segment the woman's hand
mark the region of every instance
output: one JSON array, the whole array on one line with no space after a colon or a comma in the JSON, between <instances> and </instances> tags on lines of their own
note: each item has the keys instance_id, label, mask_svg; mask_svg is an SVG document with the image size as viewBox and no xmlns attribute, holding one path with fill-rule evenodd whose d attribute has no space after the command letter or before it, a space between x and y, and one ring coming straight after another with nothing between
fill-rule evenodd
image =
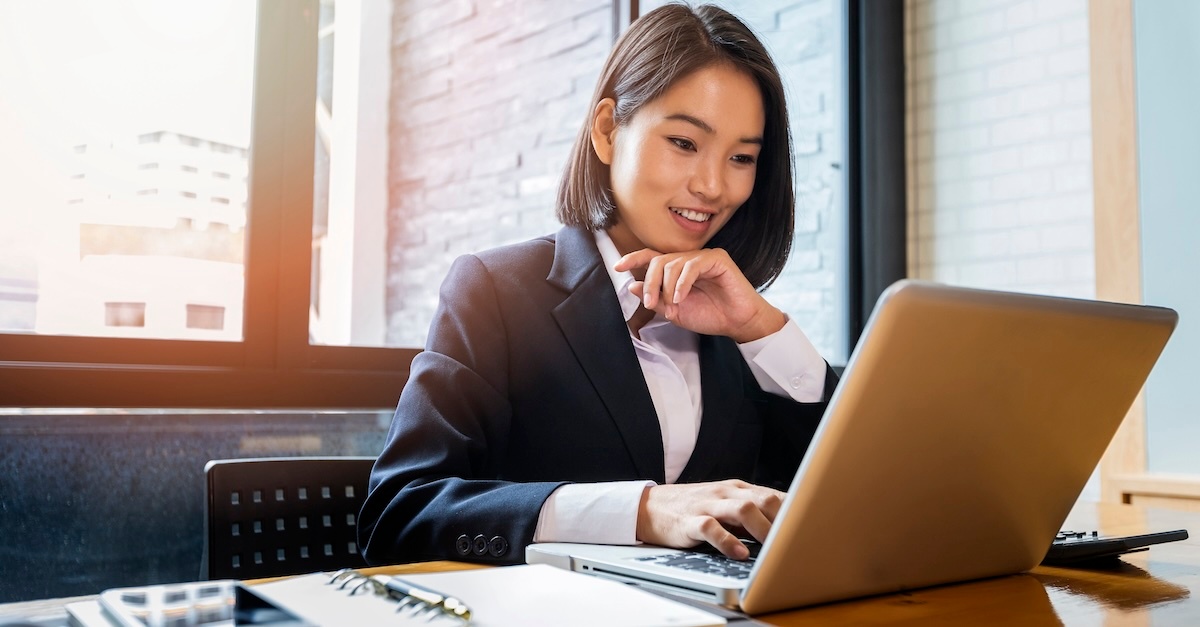
<instances>
[{"instance_id":1,"label":"woman's hand","mask_svg":"<svg viewBox=\"0 0 1200 627\"><path fill-rule=\"evenodd\" d=\"M738 480L693 484L676 484L651 486L644 491L639 507L636 528L636 538L645 543L678 548L690 548L704 541L711 544L728 557L741 560L749 557L749 551L734 532L745 532L760 542L764 541L783 501L784 493Z\"/></svg>"},{"instance_id":2,"label":"woman's hand","mask_svg":"<svg viewBox=\"0 0 1200 627\"><path fill-rule=\"evenodd\" d=\"M644 280L631 283L630 290L641 299L645 308L662 314L676 325L698 333L727 336L740 343L756 340L776 332L787 322L784 314L768 302L758 293L723 249L710 249L664 254L651 249L643 249L624 256L615 266L616 271L634 271L644 268Z\"/></svg>"}]
</instances>

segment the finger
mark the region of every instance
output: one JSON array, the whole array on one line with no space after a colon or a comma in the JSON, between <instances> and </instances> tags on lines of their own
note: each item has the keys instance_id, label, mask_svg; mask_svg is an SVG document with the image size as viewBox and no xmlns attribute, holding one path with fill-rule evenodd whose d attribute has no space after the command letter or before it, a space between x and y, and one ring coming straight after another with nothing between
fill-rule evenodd
<instances>
[{"instance_id":1,"label":"finger","mask_svg":"<svg viewBox=\"0 0 1200 627\"><path fill-rule=\"evenodd\" d=\"M726 525L735 525L742 528L759 542L764 542L770 530L772 522L763 512L754 500L727 499L721 502L724 510L723 514L719 516L720 521Z\"/></svg>"},{"instance_id":2,"label":"finger","mask_svg":"<svg viewBox=\"0 0 1200 627\"><path fill-rule=\"evenodd\" d=\"M663 261L661 256L657 256L652 258L647 262L642 293L643 305L646 309L654 310L657 305L658 305L662 283L662 267Z\"/></svg>"},{"instance_id":3,"label":"finger","mask_svg":"<svg viewBox=\"0 0 1200 627\"><path fill-rule=\"evenodd\" d=\"M782 492L768 488L760 488L767 493L761 495L757 503L759 508L768 519L773 523L779 512L786 494Z\"/></svg>"},{"instance_id":4,"label":"finger","mask_svg":"<svg viewBox=\"0 0 1200 627\"><path fill-rule=\"evenodd\" d=\"M696 534L694 538L708 543L720 551L724 555L735 560L746 560L749 556L749 549L733 534L714 518L704 516L695 518L696 524Z\"/></svg>"},{"instance_id":5,"label":"finger","mask_svg":"<svg viewBox=\"0 0 1200 627\"><path fill-rule=\"evenodd\" d=\"M673 298L670 302L677 304L683 301L689 295L693 285L700 275L703 262L700 258L692 258L683 265L678 275L675 279L675 283L673 291Z\"/></svg>"},{"instance_id":6,"label":"finger","mask_svg":"<svg viewBox=\"0 0 1200 627\"><path fill-rule=\"evenodd\" d=\"M676 294L676 290L682 274L686 266L690 263L679 257L666 261L663 265L662 290L662 302L668 304L678 304L681 300Z\"/></svg>"},{"instance_id":7,"label":"finger","mask_svg":"<svg viewBox=\"0 0 1200 627\"><path fill-rule=\"evenodd\" d=\"M614 265L613 269L619 272L627 271L636 268L645 266L655 257L662 254L650 248L645 248L625 255Z\"/></svg>"}]
</instances>

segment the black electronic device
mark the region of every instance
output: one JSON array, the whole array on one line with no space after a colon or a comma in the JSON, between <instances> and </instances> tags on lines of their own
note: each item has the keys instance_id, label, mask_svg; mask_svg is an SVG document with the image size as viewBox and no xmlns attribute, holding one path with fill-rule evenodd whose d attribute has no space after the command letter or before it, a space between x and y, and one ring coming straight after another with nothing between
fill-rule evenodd
<instances>
[{"instance_id":1,"label":"black electronic device","mask_svg":"<svg viewBox=\"0 0 1200 627\"><path fill-rule=\"evenodd\" d=\"M1046 565L1069 565L1098 560L1112 559L1127 553L1147 550L1151 545L1188 539L1188 531L1178 530L1123 536L1105 536L1096 531L1079 532L1071 530L1059 531L1041 564Z\"/></svg>"}]
</instances>

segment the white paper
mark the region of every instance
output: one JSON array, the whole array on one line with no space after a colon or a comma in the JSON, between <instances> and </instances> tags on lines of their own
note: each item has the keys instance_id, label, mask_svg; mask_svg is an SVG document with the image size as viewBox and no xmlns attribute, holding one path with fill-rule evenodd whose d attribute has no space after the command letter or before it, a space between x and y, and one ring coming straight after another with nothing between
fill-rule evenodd
<instances>
[{"instance_id":1,"label":"white paper","mask_svg":"<svg viewBox=\"0 0 1200 627\"><path fill-rule=\"evenodd\" d=\"M725 618L658 596L625 584L538 564L461 571L404 575L403 580L459 599L471 609L473 627L613 627L706 627L726 624ZM347 597L346 591L327 585L329 575L317 574L255 585L253 590L321 626L458 625L456 620L428 622L424 615L405 620L408 614L395 612L396 602L363 594Z\"/></svg>"}]
</instances>

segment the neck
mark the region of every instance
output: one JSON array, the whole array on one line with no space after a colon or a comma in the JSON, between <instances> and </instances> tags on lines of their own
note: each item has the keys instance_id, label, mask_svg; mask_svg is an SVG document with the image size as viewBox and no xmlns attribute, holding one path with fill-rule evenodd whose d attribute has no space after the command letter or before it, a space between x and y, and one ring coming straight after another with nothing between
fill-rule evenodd
<instances>
[{"instance_id":1,"label":"neck","mask_svg":"<svg viewBox=\"0 0 1200 627\"><path fill-rule=\"evenodd\" d=\"M620 255L624 256L645 248L645 245L641 242L621 224L619 223L605 230ZM631 273L637 281L642 281L645 279L646 268L639 268L631 269Z\"/></svg>"}]
</instances>

